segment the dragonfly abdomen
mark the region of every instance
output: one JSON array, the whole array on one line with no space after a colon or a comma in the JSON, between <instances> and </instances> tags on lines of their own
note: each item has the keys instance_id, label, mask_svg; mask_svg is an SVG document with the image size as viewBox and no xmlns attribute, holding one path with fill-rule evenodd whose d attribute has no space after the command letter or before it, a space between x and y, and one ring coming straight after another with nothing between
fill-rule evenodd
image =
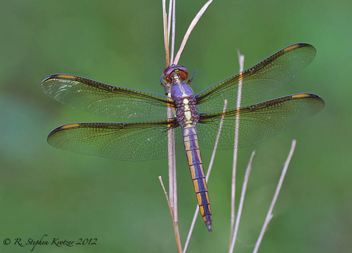
<instances>
[{"instance_id":1,"label":"dragonfly abdomen","mask_svg":"<svg viewBox=\"0 0 352 253\"><path fill-rule=\"evenodd\" d=\"M209 196L206 183L201 156L199 148L198 139L195 127L193 124L188 124L183 127L184 144L188 161L190 171L197 200L200 210L203 219L208 229L208 231L212 231L212 216L211 212Z\"/></svg>"}]
</instances>

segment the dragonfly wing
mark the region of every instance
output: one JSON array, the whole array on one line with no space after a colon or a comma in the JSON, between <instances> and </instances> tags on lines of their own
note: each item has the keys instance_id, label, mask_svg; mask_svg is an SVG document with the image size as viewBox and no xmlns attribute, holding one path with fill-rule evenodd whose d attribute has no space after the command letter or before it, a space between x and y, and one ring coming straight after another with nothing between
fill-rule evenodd
<instances>
[{"instance_id":1,"label":"dragonfly wing","mask_svg":"<svg viewBox=\"0 0 352 253\"><path fill-rule=\"evenodd\" d=\"M170 119L170 120L138 122L128 123L78 123L63 125L53 130L48 137L48 143L54 147L65 150L82 154L96 156L105 157L119 160L132 161L142 161L163 158L168 156L167 140L168 136L168 130L175 127L176 145L182 147L182 133L179 129L178 124L176 119Z\"/></svg>"},{"instance_id":2,"label":"dragonfly wing","mask_svg":"<svg viewBox=\"0 0 352 253\"><path fill-rule=\"evenodd\" d=\"M154 117L165 118L167 114L166 109L166 105L174 106L174 101L163 95L144 91L120 87L112 86L92 80L77 76L65 74L55 74L44 79L41 84L43 90L46 94L62 103L66 104L74 108L87 111L102 116L116 118L141 118Z\"/></svg>"},{"instance_id":3,"label":"dragonfly wing","mask_svg":"<svg viewBox=\"0 0 352 253\"><path fill-rule=\"evenodd\" d=\"M236 115L239 115L239 134L238 147L250 146L263 141L300 123L311 117L324 108L324 100L318 96L313 94L302 93L283 97L275 99L238 109L230 109L225 112L225 116L218 146L218 149L234 149L234 137L236 121ZM200 119L197 125L198 131L199 141L201 145L209 149L213 149L220 122L222 115L222 110L220 112L201 114Z\"/></svg>"},{"instance_id":4,"label":"dragonfly wing","mask_svg":"<svg viewBox=\"0 0 352 253\"><path fill-rule=\"evenodd\" d=\"M251 68L246 70L243 72L229 77L224 80L209 87L196 96L197 102L197 106L201 112L222 110L224 104L224 100L228 99L228 104L227 108L236 108L239 80L242 80L241 104L244 104L263 96L269 93L293 79L297 75L314 59L316 52L315 48L312 45L302 43L292 45L283 49L268 57Z\"/></svg>"}]
</instances>

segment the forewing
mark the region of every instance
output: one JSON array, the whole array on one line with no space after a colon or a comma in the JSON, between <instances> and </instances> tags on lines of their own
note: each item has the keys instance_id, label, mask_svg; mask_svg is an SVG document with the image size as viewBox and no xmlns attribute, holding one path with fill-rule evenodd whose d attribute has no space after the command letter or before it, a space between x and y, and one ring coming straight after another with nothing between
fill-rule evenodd
<instances>
[{"instance_id":1,"label":"forewing","mask_svg":"<svg viewBox=\"0 0 352 253\"><path fill-rule=\"evenodd\" d=\"M56 74L48 77L43 80L41 85L43 90L46 94L64 104L66 104L74 108L90 112L102 116L116 118L165 118L167 114L166 109L167 105L174 106L173 100L159 94L145 91L126 88L113 86L81 77L67 74Z\"/></svg>"},{"instance_id":2,"label":"forewing","mask_svg":"<svg viewBox=\"0 0 352 253\"><path fill-rule=\"evenodd\" d=\"M279 51L265 59L251 68L246 70L243 72L229 77L222 81L211 86L197 95L197 106L201 112L214 111L220 111L223 107L225 98L229 101L227 108L236 108L239 80L242 79L242 83L241 104L245 104L269 93L293 79L297 75L314 59L316 52L315 48L312 45L301 43L299 44L294 44Z\"/></svg>"}]
</instances>

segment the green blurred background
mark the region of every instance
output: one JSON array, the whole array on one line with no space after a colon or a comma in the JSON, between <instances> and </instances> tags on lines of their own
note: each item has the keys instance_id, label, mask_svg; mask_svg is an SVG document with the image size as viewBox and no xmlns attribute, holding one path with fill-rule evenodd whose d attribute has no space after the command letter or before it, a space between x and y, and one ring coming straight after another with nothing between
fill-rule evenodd
<instances>
[{"instance_id":1,"label":"green blurred background","mask_svg":"<svg viewBox=\"0 0 352 253\"><path fill-rule=\"evenodd\" d=\"M160 174L167 185L167 159L137 163L123 162L102 158L85 156L52 148L46 141L47 134L57 126L67 123L111 120L70 108L45 95L40 88L41 80L53 73L71 73L114 85L162 93L159 78L165 65L162 26L161 1L89 1L85 0L67 1L20 0L0 2L0 106L1 110L0 161L1 170L0 183L0 252L29 252L32 247L13 245L15 238L40 240L47 233L47 241L57 238L76 241L80 238L98 238L96 246L36 246L33 252L177 252L170 215L158 178ZM299 141L274 212L274 217L265 236L259 252L352 252L352 202L351 115L352 2L347 0L327 1L246 1L214 0L190 37L179 63L191 70L198 71L192 86L196 93L216 82L238 71L237 48L245 55L245 69L282 48L297 42L305 42L316 46L317 56L308 68L289 84L263 99L268 99L299 92L312 92L325 98L326 106L322 112L303 124L256 146L239 150L238 192L251 151L256 150L255 156L235 252L251 252L263 222L293 138ZM218 151L209 185L213 216L213 232L209 233L199 216L188 252L227 252L229 232L232 151ZM196 204L185 155L180 153L177 158L180 233L184 244ZM179 1L177 5L177 48L190 22L206 1ZM209 163L211 151L202 149L205 168ZM6 246L2 242L9 237L13 242Z\"/></svg>"}]
</instances>

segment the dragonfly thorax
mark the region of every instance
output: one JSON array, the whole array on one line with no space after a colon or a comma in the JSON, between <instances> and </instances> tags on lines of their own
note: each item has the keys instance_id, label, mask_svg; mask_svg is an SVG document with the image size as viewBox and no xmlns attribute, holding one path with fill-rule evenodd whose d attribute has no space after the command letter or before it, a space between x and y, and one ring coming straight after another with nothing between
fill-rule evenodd
<instances>
[{"instance_id":1,"label":"dragonfly thorax","mask_svg":"<svg viewBox=\"0 0 352 253\"><path fill-rule=\"evenodd\" d=\"M183 127L188 124L193 124L197 123L199 119L199 115L198 110L196 106L196 100L193 94L187 97L181 97L176 99L175 103L176 107L175 111L178 123Z\"/></svg>"}]
</instances>

